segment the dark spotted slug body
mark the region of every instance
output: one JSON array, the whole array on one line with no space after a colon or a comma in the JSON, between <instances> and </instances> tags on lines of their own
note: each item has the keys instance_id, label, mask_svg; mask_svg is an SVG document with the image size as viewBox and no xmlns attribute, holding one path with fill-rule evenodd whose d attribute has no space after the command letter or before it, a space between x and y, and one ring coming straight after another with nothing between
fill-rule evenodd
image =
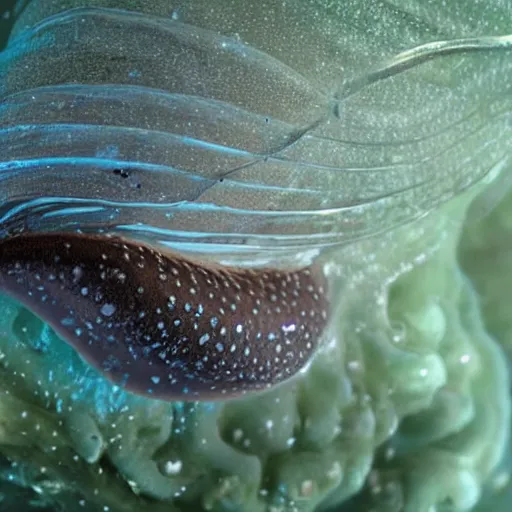
<instances>
[{"instance_id":1,"label":"dark spotted slug body","mask_svg":"<svg viewBox=\"0 0 512 512\"><path fill-rule=\"evenodd\" d=\"M309 268L293 271L239 269L195 262L174 254L160 252L137 242L106 236L66 233L16 235L0 242L0 291L17 299L50 325L92 365L113 381L136 393L169 400L206 400L221 399L272 386L291 377L306 365L317 346L327 319L324 277Z\"/></svg>"}]
</instances>

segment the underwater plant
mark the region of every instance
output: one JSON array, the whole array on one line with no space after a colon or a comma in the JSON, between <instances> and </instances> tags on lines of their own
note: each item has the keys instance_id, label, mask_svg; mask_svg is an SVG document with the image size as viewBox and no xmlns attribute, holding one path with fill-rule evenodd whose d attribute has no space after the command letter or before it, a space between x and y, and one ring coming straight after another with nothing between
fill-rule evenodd
<instances>
[{"instance_id":1,"label":"underwater plant","mask_svg":"<svg viewBox=\"0 0 512 512\"><path fill-rule=\"evenodd\" d=\"M510 402L507 244L510 172L512 37L508 32L512 7L500 2L405 2L303 0L254 2L231 0L31 0L19 2L9 41L0 56L0 445L4 506L71 511L238 511L247 512L380 511L393 512L507 510L509 468Z\"/></svg>"}]
</instances>

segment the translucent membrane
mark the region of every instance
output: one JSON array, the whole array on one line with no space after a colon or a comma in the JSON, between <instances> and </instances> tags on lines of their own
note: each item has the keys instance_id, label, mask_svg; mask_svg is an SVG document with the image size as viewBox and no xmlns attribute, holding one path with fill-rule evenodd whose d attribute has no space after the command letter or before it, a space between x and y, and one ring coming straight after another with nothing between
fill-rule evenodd
<instances>
[{"instance_id":1,"label":"translucent membrane","mask_svg":"<svg viewBox=\"0 0 512 512\"><path fill-rule=\"evenodd\" d=\"M7 51L0 55L0 237L17 230L118 231L125 235L186 250L237 263L291 266L286 256L308 259L327 246L337 245L324 259L332 308L328 326L310 364L297 377L258 395L214 403L163 402L131 393L104 378L30 309L5 297L0 297L0 416L4 419L0 433L0 479L35 490L38 505L95 512L244 511L441 511L496 510L496 494L511 486L509 357L512 352L510 317L510 212L511 100L510 2L451 0L344 0L264 0L35 0L19 3L24 8ZM483 184L493 182L468 211L473 221L503 202L485 222L467 230L457 252L468 206ZM11 270L22 285L33 278L35 299L45 292L40 273L22 265ZM141 278L149 293L156 287L134 267L131 283ZM33 250L21 248L13 238L10 246L40 264ZM56 267L47 278L57 286L66 275ZM267 326L280 318L269 309L262 321ZM479 295L460 267L475 277ZM82 3L99 8L64 11ZM103 264L89 266L102 280ZM118 297L131 300L139 288ZM138 13L105 9L122 6ZM89 245L76 252L90 256ZM111 302L102 313L113 314ZM72 327L67 316L61 326Z\"/></svg>"},{"instance_id":2,"label":"translucent membrane","mask_svg":"<svg viewBox=\"0 0 512 512\"><path fill-rule=\"evenodd\" d=\"M510 70L510 37L488 37L432 43L398 54L385 63L339 82L333 94L269 55L216 32L172 20L111 9L85 8L62 12L19 34L0 58L0 221L4 230L24 226L34 230L51 230L57 227L129 231L142 238L202 252L238 248L296 253L298 247L319 247L364 237L423 215L505 164L510 154L503 141L510 137L510 81L505 79Z\"/></svg>"}]
</instances>

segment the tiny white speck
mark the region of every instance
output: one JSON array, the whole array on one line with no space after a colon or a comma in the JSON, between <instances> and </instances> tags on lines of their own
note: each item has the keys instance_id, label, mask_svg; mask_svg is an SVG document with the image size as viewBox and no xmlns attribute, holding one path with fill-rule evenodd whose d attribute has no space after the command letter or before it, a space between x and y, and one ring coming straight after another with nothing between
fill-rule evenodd
<instances>
[{"instance_id":1,"label":"tiny white speck","mask_svg":"<svg viewBox=\"0 0 512 512\"><path fill-rule=\"evenodd\" d=\"M181 460L176 460L178 461L167 461L164 469L166 474L169 475L174 475L179 474L181 470L183 465Z\"/></svg>"},{"instance_id":2,"label":"tiny white speck","mask_svg":"<svg viewBox=\"0 0 512 512\"><path fill-rule=\"evenodd\" d=\"M284 333L295 332L296 328L296 324L290 324L288 325L282 325L282 330Z\"/></svg>"},{"instance_id":3,"label":"tiny white speck","mask_svg":"<svg viewBox=\"0 0 512 512\"><path fill-rule=\"evenodd\" d=\"M116 309L115 305L108 303L107 303L103 305L100 310L101 314L108 317L112 316L116 310Z\"/></svg>"},{"instance_id":4,"label":"tiny white speck","mask_svg":"<svg viewBox=\"0 0 512 512\"><path fill-rule=\"evenodd\" d=\"M471 358L469 354L465 354L461 356L460 361L463 364L467 364L470 360Z\"/></svg>"}]
</instances>

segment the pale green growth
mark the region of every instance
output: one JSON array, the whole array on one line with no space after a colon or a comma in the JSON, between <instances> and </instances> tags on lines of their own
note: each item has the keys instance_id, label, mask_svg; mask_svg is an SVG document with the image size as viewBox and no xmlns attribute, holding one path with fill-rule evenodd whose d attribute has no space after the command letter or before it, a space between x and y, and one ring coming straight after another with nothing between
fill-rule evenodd
<instances>
[{"instance_id":1,"label":"pale green growth","mask_svg":"<svg viewBox=\"0 0 512 512\"><path fill-rule=\"evenodd\" d=\"M389 250L376 251L375 239L352 245L330 258L329 273L339 284L337 318L320 353L304 375L269 392L223 404L167 404L125 394L88 369L75 353L27 311L6 300L2 300L2 372L0 450L29 471L27 484L49 502L72 503L79 491L92 511L100 505L111 510L174 510L192 510L297 511L325 510L343 503L371 503L375 510L429 510L429 506L452 511L471 510L487 487L506 480L499 465L506 449L510 427L510 408L506 362L500 347L484 330L474 289L457 264L458 239L469 198L468 194L417 224L382 235L380 246ZM404 268L401 262L405 252L413 264Z\"/></svg>"}]
</instances>

